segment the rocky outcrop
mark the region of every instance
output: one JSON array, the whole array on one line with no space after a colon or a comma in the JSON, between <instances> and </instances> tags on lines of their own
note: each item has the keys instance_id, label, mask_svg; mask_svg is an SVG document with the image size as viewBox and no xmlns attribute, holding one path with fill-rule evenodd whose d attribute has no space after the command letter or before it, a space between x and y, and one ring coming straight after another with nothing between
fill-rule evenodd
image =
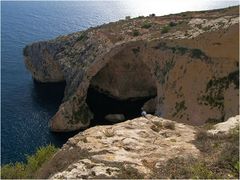
<instances>
[{"instance_id":1,"label":"rocky outcrop","mask_svg":"<svg viewBox=\"0 0 240 180\"><path fill-rule=\"evenodd\" d=\"M131 171L132 173L136 173L136 177L141 178L151 178L154 169L163 164L168 160L175 157L179 157L186 158L190 156L194 157L198 157L199 151L192 142L195 138L196 130L191 126L164 119L151 115L147 115L147 118L142 117L116 124L112 126L98 126L90 128L80 133L69 139L67 143L55 154L53 158L42 167L35 177L40 178L50 178L54 179L77 178L124 178L126 171Z\"/></svg>"},{"instance_id":2,"label":"rocky outcrop","mask_svg":"<svg viewBox=\"0 0 240 180\"><path fill-rule=\"evenodd\" d=\"M206 122L218 122L223 121L234 115L238 114L239 78L238 62L239 50L239 16L238 7L234 7L220 10L184 13L160 17L141 17L128 20L122 20L68 35L59 37L53 40L34 43L24 48L25 63L35 79L42 82L66 81L65 97L58 111L51 120L50 126L53 131L71 131L88 127L93 116L86 101L89 85L101 92L118 100L156 97L155 113L169 119L190 124L200 125Z\"/></svg>"},{"instance_id":3,"label":"rocky outcrop","mask_svg":"<svg viewBox=\"0 0 240 180\"><path fill-rule=\"evenodd\" d=\"M152 113L151 114L155 112L156 111L157 99L158 98L153 98L149 100L143 105L142 109L148 113Z\"/></svg>"},{"instance_id":4,"label":"rocky outcrop","mask_svg":"<svg viewBox=\"0 0 240 180\"><path fill-rule=\"evenodd\" d=\"M227 121L214 125L212 129L207 132L209 132L213 134L222 133L227 134L233 129L237 127L239 127L240 124L239 123L240 116L238 114L237 116L229 118Z\"/></svg>"}]
</instances>

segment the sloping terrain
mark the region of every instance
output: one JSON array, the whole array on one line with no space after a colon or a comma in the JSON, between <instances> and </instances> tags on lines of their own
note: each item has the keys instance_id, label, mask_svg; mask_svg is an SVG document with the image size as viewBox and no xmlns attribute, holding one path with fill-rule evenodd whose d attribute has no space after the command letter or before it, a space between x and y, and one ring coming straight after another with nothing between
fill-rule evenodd
<instances>
[{"instance_id":1,"label":"sloping terrain","mask_svg":"<svg viewBox=\"0 0 240 180\"><path fill-rule=\"evenodd\" d=\"M141 117L110 126L98 126L90 128L69 139L67 143L46 163L42 167L36 174L36 178L50 178L54 179L85 178L142 178L236 178L240 175L237 168L239 165L238 153L239 149L239 129L235 129L239 124L239 116L230 118L225 124L229 129L224 128L224 135L220 132L212 134L213 129L207 132L204 128L199 128L150 115L146 117Z\"/></svg>"}]
</instances>

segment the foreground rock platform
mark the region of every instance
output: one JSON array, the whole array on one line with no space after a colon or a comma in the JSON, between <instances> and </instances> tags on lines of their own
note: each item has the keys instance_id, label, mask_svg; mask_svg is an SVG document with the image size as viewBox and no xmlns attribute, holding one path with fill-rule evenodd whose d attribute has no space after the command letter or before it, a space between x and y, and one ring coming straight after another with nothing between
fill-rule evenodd
<instances>
[{"instance_id":1,"label":"foreground rock platform","mask_svg":"<svg viewBox=\"0 0 240 180\"><path fill-rule=\"evenodd\" d=\"M195 12L189 12L159 17L140 17L107 24L64 36L60 36L53 40L38 42L28 45L24 49L25 65L35 79L40 82L55 82L66 81L66 86L64 99L58 111L51 120L50 125L52 131L63 132L87 128L94 115L86 101L89 86L115 99L121 100L148 97L155 97L154 101L149 101L148 105L154 113L168 119L195 125L201 125L207 122L220 122L238 114L239 80L239 7L232 7L218 10Z\"/></svg>"},{"instance_id":2,"label":"foreground rock platform","mask_svg":"<svg viewBox=\"0 0 240 180\"><path fill-rule=\"evenodd\" d=\"M122 178L123 168L131 169L139 174L143 174L143 178L151 178L152 170L163 164L169 159L179 157L188 158L189 156L194 157L198 157L199 151L192 142L195 138L196 129L193 127L147 114L147 118L141 117L116 124L112 126L98 126L90 128L69 139L67 143L58 151L50 161L41 168L37 176L39 178L51 178L55 179L76 178Z\"/></svg>"},{"instance_id":3,"label":"foreground rock platform","mask_svg":"<svg viewBox=\"0 0 240 180\"><path fill-rule=\"evenodd\" d=\"M110 126L98 126L90 128L70 138L67 142L49 161L44 164L36 174L35 178L66 179L75 179L82 178L86 179L93 178L95 179L104 178L118 179L123 178L131 179L156 178L186 178L195 177L194 173L186 174L192 167L208 159L207 164L213 164L213 173L216 169L214 163L219 166L218 158L222 159L225 154L219 155L222 150L232 152L232 149L228 145L234 146L239 152L239 115L228 119L225 123L226 126L222 127L222 123L218 123L209 130L202 127L201 128L180 123L155 116L149 115L145 117L140 117ZM207 169L202 170L197 165L196 171L201 178L210 177L206 175ZM223 173L218 178L223 177L233 178L238 175L231 176L232 172L222 168ZM227 141L232 141L229 135L235 130L236 140L231 144ZM236 155L230 153L227 157L228 159ZM188 170L184 172L181 166L185 166ZM225 161L225 166L227 166L228 161ZM201 175L201 171L206 173ZM164 171L170 171L169 173Z\"/></svg>"}]
</instances>

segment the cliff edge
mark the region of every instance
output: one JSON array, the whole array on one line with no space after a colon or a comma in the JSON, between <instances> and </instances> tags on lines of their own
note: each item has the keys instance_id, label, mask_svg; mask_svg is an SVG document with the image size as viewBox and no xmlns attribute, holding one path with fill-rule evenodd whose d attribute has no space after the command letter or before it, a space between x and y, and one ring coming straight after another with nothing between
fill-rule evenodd
<instances>
[{"instance_id":1,"label":"cliff edge","mask_svg":"<svg viewBox=\"0 0 240 180\"><path fill-rule=\"evenodd\" d=\"M90 87L96 91L119 101L145 99L144 106L151 106L151 113L180 122L196 125L201 125L207 122L220 122L238 114L239 80L239 7L232 7L219 10L196 12L189 12L159 17L140 17L127 20L122 20L71 34L47 41L38 42L28 45L24 49L25 65L35 79L40 82L55 82L66 81L65 95L62 103L58 111L51 120L50 126L53 131L71 131L88 127L95 114L87 100Z\"/></svg>"}]
</instances>

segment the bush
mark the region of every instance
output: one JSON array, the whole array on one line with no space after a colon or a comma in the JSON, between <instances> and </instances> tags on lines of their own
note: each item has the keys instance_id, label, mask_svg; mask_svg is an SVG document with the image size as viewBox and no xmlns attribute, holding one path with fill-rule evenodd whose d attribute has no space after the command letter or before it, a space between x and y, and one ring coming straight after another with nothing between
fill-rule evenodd
<instances>
[{"instance_id":1,"label":"bush","mask_svg":"<svg viewBox=\"0 0 240 180\"><path fill-rule=\"evenodd\" d=\"M87 35L84 31L77 39L77 41L81 41L87 39Z\"/></svg>"},{"instance_id":2,"label":"bush","mask_svg":"<svg viewBox=\"0 0 240 180\"><path fill-rule=\"evenodd\" d=\"M40 147L36 152L35 154L27 156L27 162L25 163L16 162L15 164L12 163L4 165L1 168L1 178L4 179L10 179L29 178L33 178L33 177L35 173L42 165L45 162L53 156L53 154L55 154L58 149L52 145L49 145L45 147Z\"/></svg>"},{"instance_id":3,"label":"bush","mask_svg":"<svg viewBox=\"0 0 240 180\"><path fill-rule=\"evenodd\" d=\"M191 179L189 178L198 179L221 179L239 179L239 127L235 127L237 128L232 129L229 134L211 134L204 130L199 130L196 135L196 138L193 142L196 147L200 150L201 154L197 159L191 156L181 157L174 157L163 163L160 163L158 167L155 166L153 170L153 178L176 179Z\"/></svg>"},{"instance_id":4,"label":"bush","mask_svg":"<svg viewBox=\"0 0 240 180\"><path fill-rule=\"evenodd\" d=\"M209 169L205 163L201 162L196 162L198 163L193 164L191 168L190 166L190 171L192 178L197 179L208 179L217 178L216 174L215 174Z\"/></svg>"},{"instance_id":5,"label":"bush","mask_svg":"<svg viewBox=\"0 0 240 180\"><path fill-rule=\"evenodd\" d=\"M169 129L174 130L175 128L175 123L171 121L166 121L163 123L163 127Z\"/></svg>"},{"instance_id":6,"label":"bush","mask_svg":"<svg viewBox=\"0 0 240 180\"><path fill-rule=\"evenodd\" d=\"M202 59L203 58L207 58L206 54L199 49L192 49L191 52L191 57L193 58L197 58Z\"/></svg>"},{"instance_id":7,"label":"bush","mask_svg":"<svg viewBox=\"0 0 240 180\"><path fill-rule=\"evenodd\" d=\"M107 129L103 131L104 135L107 137L113 137L114 135L114 130L112 129Z\"/></svg>"},{"instance_id":8,"label":"bush","mask_svg":"<svg viewBox=\"0 0 240 180\"><path fill-rule=\"evenodd\" d=\"M142 28L148 29L149 28L152 26L150 22L144 22L142 26Z\"/></svg>"},{"instance_id":9,"label":"bush","mask_svg":"<svg viewBox=\"0 0 240 180\"><path fill-rule=\"evenodd\" d=\"M170 28L169 26L164 26L161 32L162 34L167 33L169 32Z\"/></svg>"},{"instance_id":10,"label":"bush","mask_svg":"<svg viewBox=\"0 0 240 180\"><path fill-rule=\"evenodd\" d=\"M139 31L135 29L134 31L133 29L133 36L139 36L140 35Z\"/></svg>"}]
</instances>

